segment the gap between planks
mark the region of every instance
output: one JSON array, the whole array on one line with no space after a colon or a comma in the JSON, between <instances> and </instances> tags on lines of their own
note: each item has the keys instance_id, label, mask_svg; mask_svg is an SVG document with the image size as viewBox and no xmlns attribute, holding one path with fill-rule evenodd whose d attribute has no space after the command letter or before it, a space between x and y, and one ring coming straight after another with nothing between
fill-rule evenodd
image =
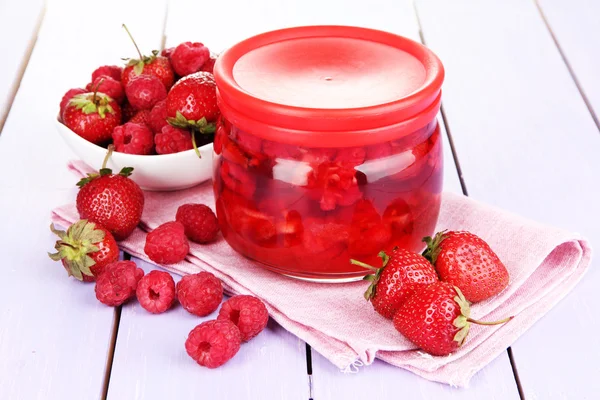
<instances>
[{"instance_id":1,"label":"gap between planks","mask_svg":"<svg viewBox=\"0 0 600 400\"><path fill-rule=\"evenodd\" d=\"M593 108L575 72L567 58L565 53L562 48L541 6L539 0L533 0L540 15L567 69L571 77L595 124L597 129L600 131L600 121Z\"/></svg>"},{"instance_id":2,"label":"gap between planks","mask_svg":"<svg viewBox=\"0 0 600 400\"><path fill-rule=\"evenodd\" d=\"M449 143L453 157L454 163L458 173L462 191L465 196L468 196L468 190L462 172L458 156L452 136L451 130L442 100L442 104L440 108L442 117L442 122L445 127L447 139ZM525 400L525 398L511 347L508 347L506 351L511 365L511 367L519 395L521 400ZM416 0L413 0L413 6L419 28L419 33L420 39L423 45L427 45L424 34L421 21L416 4ZM587 108L591 110L586 100Z\"/></svg>"},{"instance_id":3,"label":"gap between planks","mask_svg":"<svg viewBox=\"0 0 600 400\"><path fill-rule=\"evenodd\" d=\"M22 80L30 60L34 48L37 41L40 28L41 28L42 22L46 13L46 4L45 1L40 11L32 34L29 40L27 48L16 75L11 88L9 92L6 106L4 110L0 110L0 134L1 134L7 118L9 114L19 89Z\"/></svg>"}]
</instances>

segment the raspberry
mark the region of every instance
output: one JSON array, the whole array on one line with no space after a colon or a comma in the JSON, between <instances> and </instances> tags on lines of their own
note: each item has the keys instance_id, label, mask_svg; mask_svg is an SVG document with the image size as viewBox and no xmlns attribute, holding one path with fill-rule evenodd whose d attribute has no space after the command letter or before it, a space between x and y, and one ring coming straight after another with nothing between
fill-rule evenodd
<instances>
[{"instance_id":1,"label":"raspberry","mask_svg":"<svg viewBox=\"0 0 600 400\"><path fill-rule=\"evenodd\" d=\"M154 133L160 133L163 127L168 125L167 118L166 100L162 100L155 104L150 112L148 120L148 124Z\"/></svg>"},{"instance_id":2,"label":"raspberry","mask_svg":"<svg viewBox=\"0 0 600 400\"><path fill-rule=\"evenodd\" d=\"M125 89L128 101L135 110L150 109L158 102L165 99L167 96L167 91L160 79L152 75L141 75L130 79Z\"/></svg>"},{"instance_id":3,"label":"raspberry","mask_svg":"<svg viewBox=\"0 0 600 400\"><path fill-rule=\"evenodd\" d=\"M120 81L115 80L109 76L101 75L85 87L90 92L97 91L106 94L120 104L124 101L125 95L123 88Z\"/></svg>"},{"instance_id":4,"label":"raspberry","mask_svg":"<svg viewBox=\"0 0 600 400\"><path fill-rule=\"evenodd\" d=\"M138 123L128 122L123 125L117 126L113 131L112 136L115 147L115 151L123 153L143 155L148 155L152 153L153 145L153 134L147 126Z\"/></svg>"},{"instance_id":5,"label":"raspberry","mask_svg":"<svg viewBox=\"0 0 600 400\"><path fill-rule=\"evenodd\" d=\"M175 49L175 47L170 47L172 48L166 48L161 51L161 56L165 57L170 59L170 58L172 54Z\"/></svg>"},{"instance_id":6,"label":"raspberry","mask_svg":"<svg viewBox=\"0 0 600 400\"><path fill-rule=\"evenodd\" d=\"M216 310L221 302L223 297L223 289L221 281L212 274L207 272L201 272L197 274L184 276L177 284L177 296L183 308L192 314L202 317L210 314Z\"/></svg>"},{"instance_id":7,"label":"raspberry","mask_svg":"<svg viewBox=\"0 0 600 400\"><path fill-rule=\"evenodd\" d=\"M185 344L186 351L190 357L196 361L199 365L211 368L216 368L224 364L232 358L239 350L241 343L241 335L239 330L231 321L225 320L213 320L204 322L197 326L190 332Z\"/></svg>"},{"instance_id":8,"label":"raspberry","mask_svg":"<svg viewBox=\"0 0 600 400\"><path fill-rule=\"evenodd\" d=\"M203 64L200 70L201 71L203 71L208 72L212 74L213 73L214 65L216 61L216 57L211 55L209 59Z\"/></svg>"},{"instance_id":9,"label":"raspberry","mask_svg":"<svg viewBox=\"0 0 600 400\"><path fill-rule=\"evenodd\" d=\"M129 104L126 99L125 101L121 108L122 116L122 122L125 123L129 121L136 113L136 112L130 104Z\"/></svg>"},{"instance_id":10,"label":"raspberry","mask_svg":"<svg viewBox=\"0 0 600 400\"><path fill-rule=\"evenodd\" d=\"M100 302L109 306L118 306L122 304L130 298L134 296L137 287L140 280L144 275L143 269L137 268L137 266L133 261L117 261L107 265L102 273L97 278L95 289L96 297Z\"/></svg>"},{"instance_id":11,"label":"raspberry","mask_svg":"<svg viewBox=\"0 0 600 400\"><path fill-rule=\"evenodd\" d=\"M170 61L175 72L182 77L199 71L203 65L210 57L209 49L201 43L184 42L178 45L170 55Z\"/></svg>"},{"instance_id":12,"label":"raspberry","mask_svg":"<svg viewBox=\"0 0 600 400\"><path fill-rule=\"evenodd\" d=\"M142 278L137 285L136 294L138 300L141 306L146 310L152 313L157 314L164 312L171 307L175 299L175 284L173 278L168 272L153 270Z\"/></svg>"},{"instance_id":13,"label":"raspberry","mask_svg":"<svg viewBox=\"0 0 600 400\"><path fill-rule=\"evenodd\" d=\"M228 320L234 323L238 328L241 335L242 341L246 342L258 335L266 326L268 321L269 315L264 303L259 299L253 296L245 295L238 295L232 297L223 303L218 315L217 320Z\"/></svg>"},{"instance_id":14,"label":"raspberry","mask_svg":"<svg viewBox=\"0 0 600 400\"><path fill-rule=\"evenodd\" d=\"M168 222L159 226L147 235L145 244L144 251L151 260L159 264L173 264L184 260L189 250L189 244L185 234L185 227L179 222Z\"/></svg>"},{"instance_id":15,"label":"raspberry","mask_svg":"<svg viewBox=\"0 0 600 400\"><path fill-rule=\"evenodd\" d=\"M154 139L156 143L156 150L157 154L168 154L181 152L187 150L193 149L192 139L190 132L184 129L176 128L168 124L163 127L161 133L157 133Z\"/></svg>"},{"instance_id":16,"label":"raspberry","mask_svg":"<svg viewBox=\"0 0 600 400\"><path fill-rule=\"evenodd\" d=\"M219 232L219 227L217 218L213 211L208 206L201 204L184 204L178 208L176 215L176 220L182 223L185 228L185 233L188 238L189 239L197 243L206 243L214 240Z\"/></svg>"},{"instance_id":17,"label":"raspberry","mask_svg":"<svg viewBox=\"0 0 600 400\"><path fill-rule=\"evenodd\" d=\"M146 126L146 127L150 128L149 121L150 111L148 110L140 110L127 122L134 123L135 123Z\"/></svg>"},{"instance_id":18,"label":"raspberry","mask_svg":"<svg viewBox=\"0 0 600 400\"><path fill-rule=\"evenodd\" d=\"M87 93L88 92L84 89L80 88L75 88L67 91L63 96L60 103L60 113L59 117L62 121L62 116L66 107L71 99L75 96L81 94Z\"/></svg>"},{"instance_id":19,"label":"raspberry","mask_svg":"<svg viewBox=\"0 0 600 400\"><path fill-rule=\"evenodd\" d=\"M93 83L99 76L107 76L115 80L120 82L123 69L121 67L112 65L114 66L102 66L98 68L92 73L91 80Z\"/></svg>"}]
</instances>

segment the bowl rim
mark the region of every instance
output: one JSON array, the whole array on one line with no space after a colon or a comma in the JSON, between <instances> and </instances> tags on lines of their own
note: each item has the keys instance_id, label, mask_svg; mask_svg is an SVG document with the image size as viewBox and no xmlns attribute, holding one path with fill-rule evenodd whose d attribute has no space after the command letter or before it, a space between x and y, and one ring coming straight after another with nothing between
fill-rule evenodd
<instances>
[{"instance_id":1,"label":"bowl rim","mask_svg":"<svg viewBox=\"0 0 600 400\"><path fill-rule=\"evenodd\" d=\"M122 157L131 157L132 159L141 160L159 156L166 161L168 158L172 158L181 157L185 155L189 155L191 153L195 153L195 149L191 149L180 152L168 154L158 154L144 155L124 153L115 151L113 152L113 156ZM91 149L98 150L107 151L107 149L103 147L93 143L83 138L73 131L62 122L58 116L55 120L56 124L60 125L60 129L66 129L74 138L85 146ZM213 143L209 143L197 148L200 151L213 145Z\"/></svg>"}]
</instances>

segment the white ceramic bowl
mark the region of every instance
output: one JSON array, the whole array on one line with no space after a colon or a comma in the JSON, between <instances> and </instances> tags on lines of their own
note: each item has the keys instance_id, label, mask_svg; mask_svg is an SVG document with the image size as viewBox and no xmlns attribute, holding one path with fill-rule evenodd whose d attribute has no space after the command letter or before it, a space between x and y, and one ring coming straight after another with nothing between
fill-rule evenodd
<instances>
[{"instance_id":1,"label":"white ceramic bowl","mask_svg":"<svg viewBox=\"0 0 600 400\"><path fill-rule=\"evenodd\" d=\"M180 153L161 155L136 155L114 152L108 162L107 167L113 169L113 172L117 172L124 167L134 167L131 177L142 189L153 191L172 191L192 187L212 178L213 143L210 143L199 148L202 158L198 158L194 150L188 150ZM59 133L67 144L80 159L92 168L96 170L100 168L105 157L107 150L84 139L57 120L55 124Z\"/></svg>"}]
</instances>

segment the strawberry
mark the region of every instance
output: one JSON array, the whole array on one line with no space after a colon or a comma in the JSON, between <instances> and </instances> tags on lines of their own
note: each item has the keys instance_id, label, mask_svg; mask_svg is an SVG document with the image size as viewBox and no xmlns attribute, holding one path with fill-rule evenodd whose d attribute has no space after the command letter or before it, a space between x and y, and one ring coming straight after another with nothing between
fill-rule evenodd
<instances>
[{"instance_id":1,"label":"strawberry","mask_svg":"<svg viewBox=\"0 0 600 400\"><path fill-rule=\"evenodd\" d=\"M356 171L353 166L342 162L323 162L311 170L307 176L307 193L310 198L319 202L322 210L329 211L336 209L337 206L347 206L355 203L362 198L362 193L359 188L356 176Z\"/></svg>"},{"instance_id":2,"label":"strawberry","mask_svg":"<svg viewBox=\"0 0 600 400\"><path fill-rule=\"evenodd\" d=\"M106 164L113 150L113 146L111 144L99 173L93 173L82 179L77 184L80 188L76 201L76 206L81 218L90 220L100 224L113 234L116 240L122 240L128 237L140 222L144 204L144 196L142 191L136 183L128 178L134 168L123 168L119 174L113 174L111 169L106 168Z\"/></svg>"},{"instance_id":3,"label":"strawberry","mask_svg":"<svg viewBox=\"0 0 600 400\"><path fill-rule=\"evenodd\" d=\"M83 138L97 145L102 145L108 142L111 138L113 129L121 123L121 110L118 104L111 98L104 94L95 92L76 95L70 99L68 104L63 113L63 123L70 129Z\"/></svg>"},{"instance_id":4,"label":"strawberry","mask_svg":"<svg viewBox=\"0 0 600 400\"><path fill-rule=\"evenodd\" d=\"M306 252L314 254L318 253L329 252L336 255L345 249L348 239L348 228L346 225L325 219L315 218L305 218L304 229L303 242Z\"/></svg>"},{"instance_id":5,"label":"strawberry","mask_svg":"<svg viewBox=\"0 0 600 400\"><path fill-rule=\"evenodd\" d=\"M372 282L363 296L370 300L375 310L384 317L391 319L402 304L408 300L413 294L438 281L438 278L432 265L423 256L401 248L395 248L389 256L383 251L378 254L383 260L382 268L376 268L356 260L351 260L352 264L376 271L373 275L368 275L363 279Z\"/></svg>"},{"instance_id":6,"label":"strawberry","mask_svg":"<svg viewBox=\"0 0 600 400\"><path fill-rule=\"evenodd\" d=\"M469 303L458 288L449 283L440 281L428 286L416 293L400 306L393 319L395 328L410 341L429 354L437 356L445 356L457 350L464 342L468 334L471 323L483 325L497 325L510 321L513 317L493 322L486 322L470 319L470 308Z\"/></svg>"},{"instance_id":7,"label":"strawberry","mask_svg":"<svg viewBox=\"0 0 600 400\"><path fill-rule=\"evenodd\" d=\"M237 164L224 160L220 169L220 173L223 183L233 191L249 199L254 196L256 189L256 177L245 169Z\"/></svg>"},{"instance_id":8,"label":"strawberry","mask_svg":"<svg viewBox=\"0 0 600 400\"><path fill-rule=\"evenodd\" d=\"M499 293L507 287L509 280L509 275L505 266L485 241L472 233L460 231L442 232L436 234L433 239L429 237L422 239L428 245L423 255L433 263L441 279L459 288L470 302L478 302L489 298Z\"/></svg>"},{"instance_id":9,"label":"strawberry","mask_svg":"<svg viewBox=\"0 0 600 400\"><path fill-rule=\"evenodd\" d=\"M50 226L51 231L59 237L55 245L56 253L49 253L50 258L55 261L61 261L69 276L73 276L80 281L89 282L94 281L104 270L107 265L118 260L119 254L119 250L116 242L112 234L101 226L86 220L80 220L71 225L66 232L55 229L54 224Z\"/></svg>"},{"instance_id":10,"label":"strawberry","mask_svg":"<svg viewBox=\"0 0 600 400\"><path fill-rule=\"evenodd\" d=\"M127 65L124 69L122 74L121 81L123 87L127 88L130 79L142 75L151 75L157 77L163 84L167 91L173 86L175 79L175 75L168 58L159 55L159 50L153 50L151 56L144 56L140 51L135 41L126 26L123 23L123 26L133 43L139 56L139 59L127 59Z\"/></svg>"},{"instance_id":11,"label":"strawberry","mask_svg":"<svg viewBox=\"0 0 600 400\"><path fill-rule=\"evenodd\" d=\"M215 122L219 115L219 110L216 99L216 84L213 75L209 73L200 71L186 76L178 81L169 92L167 98L167 113L169 123L177 127L184 128L192 127L203 133L214 133L215 129Z\"/></svg>"}]
</instances>

